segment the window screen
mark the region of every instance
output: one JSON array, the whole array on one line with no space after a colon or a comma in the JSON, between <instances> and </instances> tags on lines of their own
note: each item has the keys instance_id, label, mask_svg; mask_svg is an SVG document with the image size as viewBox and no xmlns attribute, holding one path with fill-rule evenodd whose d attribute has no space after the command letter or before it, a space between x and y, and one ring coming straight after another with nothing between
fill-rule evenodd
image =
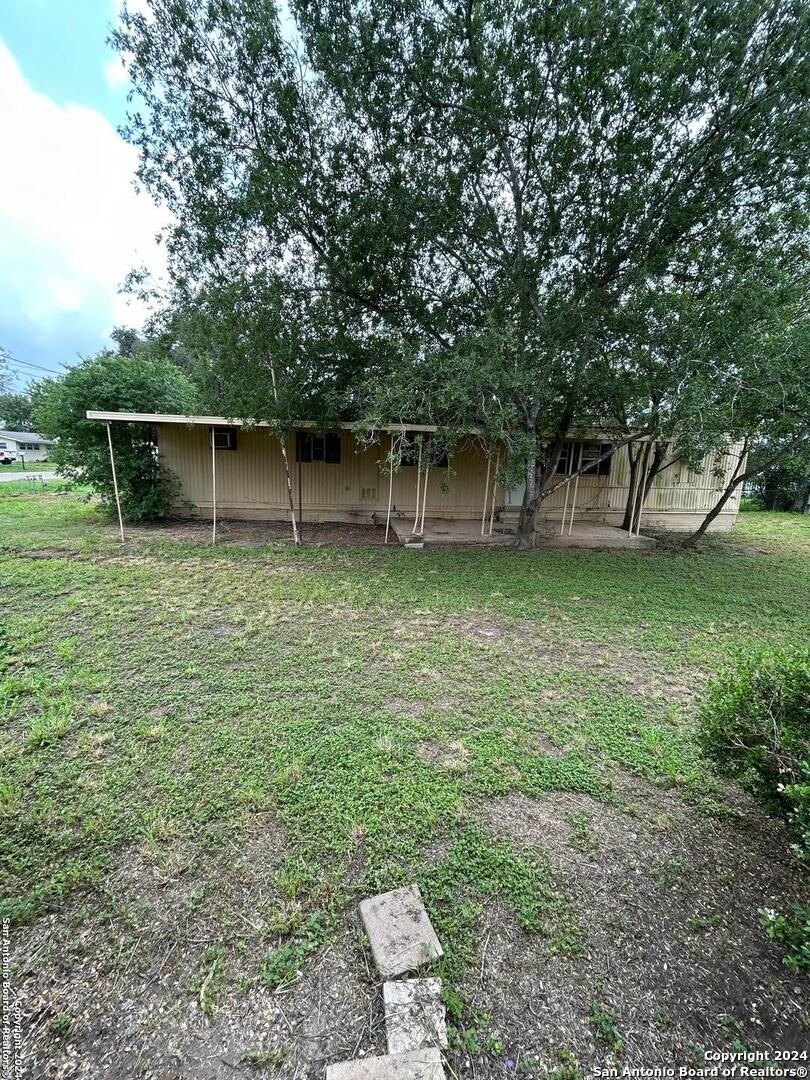
<instances>
[{"instance_id":1,"label":"window screen","mask_svg":"<svg viewBox=\"0 0 810 1080\"><path fill-rule=\"evenodd\" d=\"M591 475L606 476L610 474L611 462L611 457L609 456L600 461L598 459L612 450L611 443L587 442L582 445L582 465L589 465L584 471L584 475Z\"/></svg>"},{"instance_id":2,"label":"window screen","mask_svg":"<svg viewBox=\"0 0 810 1080\"><path fill-rule=\"evenodd\" d=\"M579 469L580 465L586 466L582 474L604 476L610 474L610 456L595 464L601 456L611 450L611 444L596 442L578 442L567 439L563 446L556 471L558 474L571 475Z\"/></svg>"},{"instance_id":3,"label":"window screen","mask_svg":"<svg viewBox=\"0 0 810 1080\"><path fill-rule=\"evenodd\" d=\"M296 434L296 461L306 463L317 461L322 461L329 464L341 464L341 438L339 433L329 433L322 435L299 430Z\"/></svg>"}]
</instances>

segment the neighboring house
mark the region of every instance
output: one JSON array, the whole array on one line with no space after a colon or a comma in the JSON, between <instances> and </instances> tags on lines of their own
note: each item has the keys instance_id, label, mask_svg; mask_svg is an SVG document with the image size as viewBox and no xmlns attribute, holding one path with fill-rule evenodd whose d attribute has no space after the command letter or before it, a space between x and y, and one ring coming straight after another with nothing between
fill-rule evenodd
<instances>
[{"instance_id":1,"label":"neighboring house","mask_svg":"<svg viewBox=\"0 0 810 1080\"><path fill-rule=\"evenodd\" d=\"M7 464L14 461L39 462L48 460L48 451L54 446L54 441L32 432L20 432L0 430L0 463Z\"/></svg>"},{"instance_id":2,"label":"neighboring house","mask_svg":"<svg viewBox=\"0 0 810 1080\"><path fill-rule=\"evenodd\" d=\"M415 521L418 494L425 519L481 521L492 515L501 533L515 524L523 495L522 487L509 489L494 480L503 451L497 446L487 447L473 434L461 439L451 458L418 470L417 437L429 438L435 427L393 425L377 432L375 441L367 445L355 435L356 424L342 424L340 430L323 436L313 424L302 423L285 438L296 514L304 521L385 523L390 512L392 523ZM266 424L240 426L220 417L88 411L88 418L109 423L134 422L151 425L161 463L180 480L177 514L211 517L214 509L222 517L257 520L283 520L289 516L289 497L279 440ZM716 458L710 454L697 474L680 462L657 475L644 506L643 525L682 530L695 528L715 503L737 464L736 453ZM574 513L576 522L620 526L628 497L629 463L625 446L544 500L537 529L559 532L563 513ZM560 473L574 472L580 461L596 460L611 444L595 439L570 439L561 461ZM740 505L737 492L712 525L715 531L732 528ZM392 478L385 463L391 449L402 458Z\"/></svg>"}]
</instances>

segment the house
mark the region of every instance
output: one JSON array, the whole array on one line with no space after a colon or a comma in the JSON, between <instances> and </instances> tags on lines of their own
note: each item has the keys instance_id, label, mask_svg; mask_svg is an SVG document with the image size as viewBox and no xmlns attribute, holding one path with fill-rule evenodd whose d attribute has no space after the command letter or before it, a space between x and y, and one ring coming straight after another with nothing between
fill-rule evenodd
<instances>
[{"instance_id":1,"label":"house","mask_svg":"<svg viewBox=\"0 0 810 1080\"><path fill-rule=\"evenodd\" d=\"M14 461L39 462L48 460L48 451L54 446L54 441L32 432L20 432L0 430L0 463L7 464Z\"/></svg>"},{"instance_id":2,"label":"house","mask_svg":"<svg viewBox=\"0 0 810 1080\"><path fill-rule=\"evenodd\" d=\"M486 445L473 433L461 439L450 459L436 455L428 467L418 450L436 429L426 426L391 425L375 432L372 442L362 437L357 425L345 423L337 430L324 434L312 423L301 423L283 438L291 477L289 490L280 440L269 424L237 424L223 417L89 411L87 417L107 424L138 423L150 425L161 464L179 480L177 515L219 519L289 520L291 497L297 519L303 522L351 522L383 525L399 537L431 531L434 539L467 542L482 537L505 541L517 520L524 489L504 487L499 471L503 448ZM595 436L568 440L560 462L560 480L590 460L594 464L577 479L562 486L543 502L537 528L550 538L599 525L603 539L621 542L632 538L619 530L629 494L629 460L626 446L610 454L610 443ZM643 507L642 527L659 526L677 530L695 529L714 504L737 464L738 456L733 453L718 458L707 456L701 472L691 472L685 463L677 463L656 476ZM715 530L731 529L739 508L736 494L713 523ZM393 473L386 465L390 452L400 460Z\"/></svg>"}]
</instances>

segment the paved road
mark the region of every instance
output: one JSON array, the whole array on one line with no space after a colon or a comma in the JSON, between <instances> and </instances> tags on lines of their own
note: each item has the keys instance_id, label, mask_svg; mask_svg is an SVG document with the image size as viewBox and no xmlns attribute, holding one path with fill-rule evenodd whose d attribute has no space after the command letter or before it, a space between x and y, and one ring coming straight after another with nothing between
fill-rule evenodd
<instances>
[{"instance_id":1,"label":"paved road","mask_svg":"<svg viewBox=\"0 0 810 1080\"><path fill-rule=\"evenodd\" d=\"M24 472L15 471L11 472L0 471L0 483L5 482L23 481L32 476L41 476L46 480L56 478L57 474L54 470L36 470L32 469Z\"/></svg>"}]
</instances>

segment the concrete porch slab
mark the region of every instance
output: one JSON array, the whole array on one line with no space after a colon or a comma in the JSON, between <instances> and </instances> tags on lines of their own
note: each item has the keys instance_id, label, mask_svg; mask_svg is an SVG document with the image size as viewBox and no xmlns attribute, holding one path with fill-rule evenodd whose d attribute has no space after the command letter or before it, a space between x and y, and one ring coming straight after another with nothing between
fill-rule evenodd
<instances>
[{"instance_id":1,"label":"concrete porch slab","mask_svg":"<svg viewBox=\"0 0 810 1080\"><path fill-rule=\"evenodd\" d=\"M426 963L443 955L443 951L423 904L418 886L414 884L364 900L359 905L360 914L371 948L374 959L381 976L387 979L416 969Z\"/></svg>"},{"instance_id":2,"label":"concrete porch slab","mask_svg":"<svg viewBox=\"0 0 810 1080\"><path fill-rule=\"evenodd\" d=\"M445 1076L439 1049L429 1048L404 1053L350 1060L329 1066L326 1071L326 1080L444 1080Z\"/></svg>"},{"instance_id":3,"label":"concrete porch slab","mask_svg":"<svg viewBox=\"0 0 810 1080\"><path fill-rule=\"evenodd\" d=\"M492 535L481 535L480 521L460 519L426 519L423 534L424 546L457 545L509 545L512 540L511 534L500 531L497 525ZM391 521L391 527L400 543L405 544L411 535L412 521Z\"/></svg>"},{"instance_id":4,"label":"concrete porch slab","mask_svg":"<svg viewBox=\"0 0 810 1080\"><path fill-rule=\"evenodd\" d=\"M643 535L636 536L616 526L596 523L574 524L569 536L567 527L560 536L560 525L548 523L542 530L538 529L536 548L569 548L574 547L600 549L609 548L619 548L627 550L655 549L656 542L653 538Z\"/></svg>"},{"instance_id":5,"label":"concrete porch slab","mask_svg":"<svg viewBox=\"0 0 810 1080\"><path fill-rule=\"evenodd\" d=\"M620 548L627 550L653 549L657 542L649 536L632 536L626 531L615 526L591 522L575 523L569 536L567 525L562 536L559 522L548 521L540 524L536 536L536 548L591 548L595 549ZM457 519L435 519L426 519L423 534L423 545L430 548L446 545L507 546L513 543L513 526L496 525L491 536L487 531L481 536L480 521ZM401 544L405 544L411 535L412 522L391 521L392 530Z\"/></svg>"}]
</instances>

